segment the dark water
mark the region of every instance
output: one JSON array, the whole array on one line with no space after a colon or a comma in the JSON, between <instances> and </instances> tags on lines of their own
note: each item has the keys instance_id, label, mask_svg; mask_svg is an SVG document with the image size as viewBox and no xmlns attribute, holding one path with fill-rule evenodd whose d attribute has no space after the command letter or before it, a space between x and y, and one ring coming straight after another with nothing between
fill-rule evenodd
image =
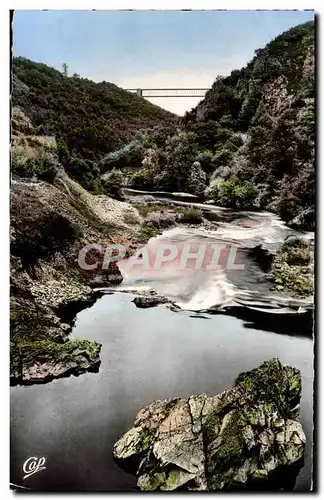
<instances>
[{"instance_id":1,"label":"dark water","mask_svg":"<svg viewBox=\"0 0 324 500\"><path fill-rule=\"evenodd\" d=\"M133 297L126 292L103 296L92 308L79 312L72 336L98 340L102 345L100 372L57 380L45 385L11 388L11 482L34 489L51 490L97 490L114 491L135 489L135 480L116 466L112 459L112 446L119 436L131 426L138 411L155 399L202 393L214 395L230 387L240 372L255 367L265 360L277 356L284 363L300 368L303 386L300 417L307 439L305 464L297 479L295 490L308 491L311 484L313 374L313 344L311 339L303 336L297 327L294 336L269 332L269 318L265 317L265 330L248 327L241 319L220 314L212 316L206 315L208 319L192 318L192 313L181 311L176 313L163 306L151 309L137 309L131 301ZM23 481L22 464L29 456L46 457L46 468Z\"/></svg>"}]
</instances>

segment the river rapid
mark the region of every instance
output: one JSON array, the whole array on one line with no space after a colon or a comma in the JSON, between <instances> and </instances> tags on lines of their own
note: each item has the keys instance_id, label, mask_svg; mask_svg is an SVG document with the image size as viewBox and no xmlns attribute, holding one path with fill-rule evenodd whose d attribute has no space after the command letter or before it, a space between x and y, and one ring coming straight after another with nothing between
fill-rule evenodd
<instances>
[{"instance_id":1,"label":"river rapid","mask_svg":"<svg viewBox=\"0 0 324 500\"><path fill-rule=\"evenodd\" d=\"M11 482L35 490L80 491L128 491L136 489L135 479L117 467L112 458L113 443L132 425L137 411L156 399L204 393L213 395L230 388L239 373L257 366L264 360L278 356L283 363L297 367L302 373L302 394L300 418L307 438L305 463L295 483L295 491L308 491L311 486L313 417L313 369L312 304L309 300L299 301L271 290L263 269L267 255L276 251L287 235L294 234L309 239L313 238L313 233L295 233L273 214L264 212L234 212L211 205L196 204L218 225L214 232L200 227L176 227L149 241L148 252L155 257L161 244L181 247L185 242L197 247L204 244L223 244L239 248L243 269L227 269L226 265L211 271L204 269L179 269L178 261L167 262L163 269L156 271L137 266L127 269L125 262L119 265L125 279L117 289L108 291L90 308L78 313L71 337L95 340L102 343L100 372L55 380L47 384L11 387ZM174 304L139 310L132 301L135 293L144 293L150 289L164 295ZM23 464L30 456L46 458L46 468L24 480ZM166 196L130 193L139 202L142 198L167 201ZM183 198L175 196L170 201L185 204Z\"/></svg>"}]
</instances>

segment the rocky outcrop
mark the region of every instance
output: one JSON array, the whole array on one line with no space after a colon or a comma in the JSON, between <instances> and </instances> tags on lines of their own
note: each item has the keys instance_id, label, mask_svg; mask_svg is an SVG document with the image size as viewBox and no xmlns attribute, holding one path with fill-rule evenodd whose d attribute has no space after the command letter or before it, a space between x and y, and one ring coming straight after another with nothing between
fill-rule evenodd
<instances>
[{"instance_id":1,"label":"rocky outcrop","mask_svg":"<svg viewBox=\"0 0 324 500\"><path fill-rule=\"evenodd\" d=\"M30 119L19 106L13 106L11 111L12 127L16 134L20 132L26 134L30 133L33 129L33 127L32 123Z\"/></svg>"},{"instance_id":2,"label":"rocky outcrop","mask_svg":"<svg viewBox=\"0 0 324 500\"><path fill-rule=\"evenodd\" d=\"M59 167L53 180L54 184L23 179L14 180L11 187L11 255L10 366L10 379L12 384L23 383L45 382L54 378L98 369L100 344L85 340L69 340L69 335L76 313L94 303L97 295L92 288L116 285L122 281L122 276L115 262L111 262L107 269L103 269L102 262L107 245L114 243L127 243L136 232L137 222L141 220L137 211L127 203L122 203L105 196L93 196L68 177L63 169ZM87 251L84 261L88 264L96 263L96 269L88 270L79 262L80 252L88 244L98 245L102 251ZM34 152L35 146L33 141L29 145Z\"/></svg>"},{"instance_id":3,"label":"rocky outcrop","mask_svg":"<svg viewBox=\"0 0 324 500\"><path fill-rule=\"evenodd\" d=\"M301 376L298 370L289 366L283 366L277 358L263 363L260 367L239 375L232 389L212 397L203 395L156 401L139 412L134 423L134 427L124 434L115 445L113 451L114 458L123 469L136 475L138 488L145 491L158 490L203 490L207 491L249 488L266 489L291 489L302 463L304 448L306 439L298 417L301 392Z\"/></svg>"},{"instance_id":4,"label":"rocky outcrop","mask_svg":"<svg viewBox=\"0 0 324 500\"><path fill-rule=\"evenodd\" d=\"M86 371L94 371L98 369L100 362L99 354L101 345L93 341L78 339L69 340L69 335L77 312L92 305L96 299L95 294L87 287L72 280L51 280L46 283L38 283L30 278L27 273L17 273L12 270L11 283L10 320L10 382L13 386L18 383L25 384L46 382L52 379L73 374L77 375Z\"/></svg>"},{"instance_id":5,"label":"rocky outcrop","mask_svg":"<svg viewBox=\"0 0 324 500\"><path fill-rule=\"evenodd\" d=\"M100 354L101 344L86 340L74 339L63 343L52 342L47 340L40 340L32 342L21 342L18 349L12 345L10 378L12 384L21 383L21 384L40 383L44 383L56 378L67 376L72 374L77 375L87 371L97 371L100 364L99 352Z\"/></svg>"},{"instance_id":6,"label":"rocky outcrop","mask_svg":"<svg viewBox=\"0 0 324 500\"><path fill-rule=\"evenodd\" d=\"M137 210L128 203L119 201L104 195L94 195L85 190L81 185L74 181L65 173L64 169L60 169L54 181L55 186L62 191L68 196L69 201L78 211L93 227L98 229L103 234L108 233L111 235L134 236L135 232L142 220Z\"/></svg>"},{"instance_id":7,"label":"rocky outcrop","mask_svg":"<svg viewBox=\"0 0 324 500\"><path fill-rule=\"evenodd\" d=\"M171 301L170 300L163 296L154 293L150 293L148 294L140 295L135 297L133 301L138 308L147 308L154 307L160 304L168 303Z\"/></svg>"},{"instance_id":8,"label":"rocky outcrop","mask_svg":"<svg viewBox=\"0 0 324 500\"><path fill-rule=\"evenodd\" d=\"M113 286L117 286L122 282L123 278L121 273L116 263L117 262L110 262L107 270L100 270L102 271L92 275L89 279L88 283L91 288L100 288Z\"/></svg>"}]
</instances>

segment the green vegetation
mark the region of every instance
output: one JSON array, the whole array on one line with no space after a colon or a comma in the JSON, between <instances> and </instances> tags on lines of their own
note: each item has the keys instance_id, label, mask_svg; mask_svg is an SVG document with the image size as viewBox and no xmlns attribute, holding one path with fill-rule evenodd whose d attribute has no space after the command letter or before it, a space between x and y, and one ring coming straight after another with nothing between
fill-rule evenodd
<instances>
[{"instance_id":1,"label":"green vegetation","mask_svg":"<svg viewBox=\"0 0 324 500\"><path fill-rule=\"evenodd\" d=\"M229 207L235 209L245 209L252 208L257 194L257 190L251 182L247 181L239 181L239 179L233 177L228 180L222 180L218 183L214 185L212 193L215 203L225 207Z\"/></svg>"},{"instance_id":2,"label":"green vegetation","mask_svg":"<svg viewBox=\"0 0 324 500\"><path fill-rule=\"evenodd\" d=\"M137 451L141 453L146 451L149 449L153 442L153 433L147 427L143 427L140 434L139 435L138 440L136 444L137 448Z\"/></svg>"},{"instance_id":3,"label":"green vegetation","mask_svg":"<svg viewBox=\"0 0 324 500\"><path fill-rule=\"evenodd\" d=\"M290 418L291 406L291 400L300 397L301 391L301 376L298 369L282 365L277 357L263 363L257 368L239 375L236 380L235 385L241 386L247 392L253 394L253 397L260 403L276 406L283 418ZM281 388L286 387L287 393L290 392L292 398L287 401L286 393Z\"/></svg>"},{"instance_id":4,"label":"green vegetation","mask_svg":"<svg viewBox=\"0 0 324 500\"><path fill-rule=\"evenodd\" d=\"M149 213L159 211L163 211L161 212L167 211L171 209L173 210L177 210L177 208L183 208L181 207L172 206L165 204L160 204L154 203L146 204L136 203L132 205L137 209L139 213L142 217L146 217Z\"/></svg>"},{"instance_id":5,"label":"green vegetation","mask_svg":"<svg viewBox=\"0 0 324 500\"><path fill-rule=\"evenodd\" d=\"M143 241L147 241L151 238L153 238L160 234L160 232L157 228L153 227L143 226L142 226L140 230L140 236L145 240Z\"/></svg>"},{"instance_id":6,"label":"green vegetation","mask_svg":"<svg viewBox=\"0 0 324 500\"><path fill-rule=\"evenodd\" d=\"M197 210L190 207L178 205L171 203L167 204L159 203L154 203L144 204L138 203L133 205L139 212L142 217L146 217L148 215L152 212L166 212L170 211L185 215L192 212L197 212L198 216L202 214L201 210Z\"/></svg>"},{"instance_id":7,"label":"green vegetation","mask_svg":"<svg viewBox=\"0 0 324 500\"><path fill-rule=\"evenodd\" d=\"M35 160L31 159L12 161L11 166L12 172L17 175L23 177L30 178L35 177L41 179L45 181L50 182L54 179L56 172L56 166L55 162L47 158Z\"/></svg>"},{"instance_id":8,"label":"green vegetation","mask_svg":"<svg viewBox=\"0 0 324 500\"><path fill-rule=\"evenodd\" d=\"M193 207L181 206L173 204L161 204L153 203L151 204L136 204L134 205L137 209L142 217L146 218L148 216L153 212L158 212L162 214L172 213L176 213L180 215L180 217L176 219L179 223L198 224L202 223L204 219L202 211ZM143 230L145 227L145 233L147 230L147 234L150 234L151 227L145 226L144 225Z\"/></svg>"},{"instance_id":9,"label":"green vegetation","mask_svg":"<svg viewBox=\"0 0 324 500\"><path fill-rule=\"evenodd\" d=\"M200 224L203 220L203 214L201 210L197 209L190 208L185 210L184 210L181 216L180 221L184 223L196 224Z\"/></svg>"},{"instance_id":10,"label":"green vegetation","mask_svg":"<svg viewBox=\"0 0 324 500\"><path fill-rule=\"evenodd\" d=\"M205 122L221 125L230 131L216 151L212 161L216 168L227 166L231 167L231 175L242 181L250 181L259 192L254 201L255 206L277 212L283 219L289 222L297 218L300 227L314 228L315 180L314 158L315 120L314 23L308 22L287 31L270 42L264 49L256 50L254 59L245 68L233 71L229 77L218 77L202 102L184 117L183 123L188 131L199 130L198 123ZM211 150L216 147L214 142L216 126L203 127L207 130L205 147ZM225 185L227 198L229 185Z\"/></svg>"},{"instance_id":11,"label":"green vegetation","mask_svg":"<svg viewBox=\"0 0 324 500\"><path fill-rule=\"evenodd\" d=\"M101 345L93 341L74 339L63 343L59 343L46 339L47 340L27 341L23 341L16 343L12 342L10 348L10 373L16 380L24 379L22 370L27 369L35 364L39 365L46 364L55 365L58 363L66 365L71 371L71 363L76 367L76 360L84 358L89 362L93 362L99 356Z\"/></svg>"},{"instance_id":12,"label":"green vegetation","mask_svg":"<svg viewBox=\"0 0 324 500\"><path fill-rule=\"evenodd\" d=\"M234 71L227 77L218 77L202 101L182 119L180 128L174 132L165 130L157 140L148 136L143 143L144 150L141 170L133 175L131 181L134 187L148 189L174 191L188 191L201 197L206 196L211 197L219 204L237 209L258 208L276 212L286 221L300 228L314 229L315 180L314 157L315 126L314 24L310 22L291 29L270 42L264 49L256 50L254 59L244 68Z\"/></svg>"},{"instance_id":13,"label":"green vegetation","mask_svg":"<svg viewBox=\"0 0 324 500\"><path fill-rule=\"evenodd\" d=\"M142 140L137 139L130 142L123 146L119 149L110 153L101 159L99 163L100 169L103 171L114 169L124 169L128 167L136 167L140 169L142 165L142 161L144 157L144 146Z\"/></svg>"},{"instance_id":14,"label":"green vegetation","mask_svg":"<svg viewBox=\"0 0 324 500\"><path fill-rule=\"evenodd\" d=\"M67 76L67 71L60 72L44 64L34 62L22 57L15 57L13 61L13 75L12 102L14 106L19 106L31 120L34 126L34 134L55 136L59 144L59 152L60 160L69 174L88 189L92 189L94 183L101 171L98 165L98 160L132 140L138 131L156 126L173 125L176 116L152 104L148 101L107 82L96 83L84 78Z\"/></svg>"},{"instance_id":15,"label":"green vegetation","mask_svg":"<svg viewBox=\"0 0 324 500\"><path fill-rule=\"evenodd\" d=\"M165 484L166 479L166 475L164 472L160 473L161 472L155 472L155 473L151 475L147 475L147 474L139 477L137 484L141 491L153 491L158 489L161 485Z\"/></svg>"},{"instance_id":16,"label":"green vegetation","mask_svg":"<svg viewBox=\"0 0 324 500\"><path fill-rule=\"evenodd\" d=\"M288 291L294 296L302 298L310 296L314 293L314 283L313 270L310 266L311 262L311 249L309 243L294 238L286 241L281 247L274 260L270 273L270 277L274 283L277 291Z\"/></svg>"},{"instance_id":17,"label":"green vegetation","mask_svg":"<svg viewBox=\"0 0 324 500\"><path fill-rule=\"evenodd\" d=\"M147 189L152 189L153 187L153 177L151 173L151 172L146 169L142 169L138 171L133 173L130 177L130 179L132 187L144 190Z\"/></svg>"},{"instance_id":18,"label":"green vegetation","mask_svg":"<svg viewBox=\"0 0 324 500\"><path fill-rule=\"evenodd\" d=\"M120 170L113 169L109 172L103 177L101 182L104 190L106 194L116 199L122 200L121 188L123 183L123 175Z\"/></svg>"},{"instance_id":19,"label":"green vegetation","mask_svg":"<svg viewBox=\"0 0 324 500\"><path fill-rule=\"evenodd\" d=\"M95 357L97 357L100 351L100 344L91 341L79 339L75 339L62 343L53 342L49 340L24 341L19 344L19 349L20 357L23 358L23 362L27 364L33 364L36 359L38 363L55 362L61 361L66 362L72 361L76 350L78 351L78 355L82 355L88 359ZM12 346L12 350L16 350L16 346Z\"/></svg>"}]
</instances>

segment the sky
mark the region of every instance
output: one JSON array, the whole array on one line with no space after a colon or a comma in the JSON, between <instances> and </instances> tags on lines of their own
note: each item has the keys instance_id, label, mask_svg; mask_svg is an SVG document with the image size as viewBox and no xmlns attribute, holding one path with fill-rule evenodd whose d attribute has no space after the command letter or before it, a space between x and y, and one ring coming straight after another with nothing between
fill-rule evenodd
<instances>
[{"instance_id":1,"label":"sky","mask_svg":"<svg viewBox=\"0 0 324 500\"><path fill-rule=\"evenodd\" d=\"M313 19L313 13L305 11L130 11L15 10L13 24L13 55L26 57L37 62L42 62L61 70L63 63L67 63L69 74L77 73L81 76L99 82L105 80L126 88L207 88L211 86L217 75L227 75L234 69L239 69L252 59L255 49L262 48L272 39L287 29ZM150 98L149 100L180 115L196 105L200 98L181 98Z\"/></svg>"}]
</instances>

